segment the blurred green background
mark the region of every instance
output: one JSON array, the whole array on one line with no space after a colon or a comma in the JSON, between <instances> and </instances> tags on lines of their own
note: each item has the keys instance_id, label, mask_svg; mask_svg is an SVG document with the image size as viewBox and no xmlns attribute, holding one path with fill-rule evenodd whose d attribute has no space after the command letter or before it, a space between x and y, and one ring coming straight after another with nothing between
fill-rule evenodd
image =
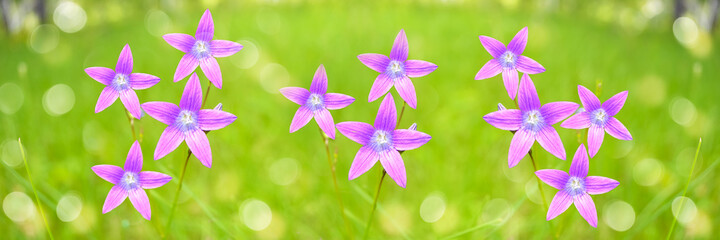
<instances>
[{"instance_id":1,"label":"blurred green background","mask_svg":"<svg viewBox=\"0 0 720 240\"><path fill-rule=\"evenodd\" d=\"M415 123L434 138L425 146L403 154L408 177L407 190L385 180L370 235L371 239L430 239L452 237L464 239L628 238L663 239L674 219L679 219L673 239L717 237L720 211L717 168L720 73L719 36L713 30L718 1L686 1L684 6L668 0L608 1L459 1L363 1L355 3L336 1L46 1L2 1L5 30L0 37L0 146L2 161L0 192L3 208L0 224L2 238L47 238L16 140L22 137L30 168L49 224L56 238L118 239L157 238L167 220L186 148L185 144L161 160L152 161L152 154L165 125L147 116L137 123L142 129L143 169L167 173L176 179L161 188L148 191L152 207L152 221L145 221L128 201L104 216L100 211L111 184L97 177L89 167L100 164L123 165L133 139L120 101L97 115L93 110L103 86L86 75L82 69L93 66L114 67L121 48L129 42L134 56L134 71L157 75L163 80L151 89L136 91L141 101L178 102L187 79L175 84L171 79L182 53L168 45L160 36L175 32L193 34L205 8L211 9L215 23L215 38L238 41L246 47L236 55L219 60L224 79L223 89L211 89L206 108L222 102L225 110L239 116L235 123L209 135L214 157L211 170L191 158L170 237L176 238L309 239L346 239L324 149L315 121L293 134L287 132L297 106L279 94L278 88L290 86L308 87L318 64L326 65L330 91L351 95L358 100L345 109L332 111L335 121L373 121L380 101L367 103L367 95L377 74L355 58L361 53L388 53L400 28L407 32L411 59L427 60L440 66L433 74L413 80L418 94L418 110L407 108L399 128ZM607 176L622 183L610 193L594 196L599 218L598 229L590 227L573 206L548 224L531 165L527 158L511 170L506 165L511 135L484 122L481 116L496 110L497 103L513 106L499 76L483 81L472 80L481 66L491 58L478 40L478 35L488 35L506 43L523 27L529 26L529 39L525 54L546 66L547 72L532 76L542 101L578 101L578 83L597 92L602 102L619 91L630 90L627 102L617 117L628 127L635 140L622 142L607 135L598 155L590 161L590 175ZM337 148L337 175L349 223L356 238L362 237L380 174L380 164L354 181L347 181L347 172L359 145L339 134L330 147ZM569 169L570 161L559 161L536 144L534 148L539 168ZM704 141L683 209L678 206L700 136ZM586 133L557 127L570 157ZM543 184L548 203L557 191ZM208 82L198 68L204 88Z\"/></svg>"}]
</instances>

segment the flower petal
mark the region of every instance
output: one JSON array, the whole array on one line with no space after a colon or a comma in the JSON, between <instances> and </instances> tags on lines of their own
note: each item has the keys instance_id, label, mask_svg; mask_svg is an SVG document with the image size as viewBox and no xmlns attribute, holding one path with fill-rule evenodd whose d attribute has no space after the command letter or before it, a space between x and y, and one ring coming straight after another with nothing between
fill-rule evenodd
<instances>
[{"instance_id":1,"label":"flower petal","mask_svg":"<svg viewBox=\"0 0 720 240\"><path fill-rule=\"evenodd\" d=\"M615 188L619 185L619 182L615 180L609 178L597 176L589 176L585 178L585 189L587 193L593 195L606 193Z\"/></svg>"},{"instance_id":2,"label":"flower petal","mask_svg":"<svg viewBox=\"0 0 720 240\"><path fill-rule=\"evenodd\" d=\"M425 61L421 60L407 60L405 63L405 73L406 73L408 77L420 77L425 76L431 73L437 69L438 67L437 65L430 62Z\"/></svg>"},{"instance_id":3,"label":"flower petal","mask_svg":"<svg viewBox=\"0 0 720 240\"><path fill-rule=\"evenodd\" d=\"M379 153L379 159L383 167L389 176L400 186L404 188L406 187L407 178L406 175L406 171L403 160L399 152L393 149L389 149Z\"/></svg>"},{"instance_id":4,"label":"flower petal","mask_svg":"<svg viewBox=\"0 0 720 240\"><path fill-rule=\"evenodd\" d=\"M396 37L390 54L390 59L393 60L401 62L405 62L407 60L408 56L409 49L406 35L404 31L405 30L401 30Z\"/></svg>"},{"instance_id":5,"label":"flower petal","mask_svg":"<svg viewBox=\"0 0 720 240\"><path fill-rule=\"evenodd\" d=\"M509 43L507 48L511 51L517 55L521 55L523 52L526 46L528 37L528 29L529 28L525 27L519 31L513 38Z\"/></svg>"},{"instance_id":6,"label":"flower petal","mask_svg":"<svg viewBox=\"0 0 720 240\"><path fill-rule=\"evenodd\" d=\"M212 84L219 89L223 88L222 87L222 74L219 66L217 60L213 57L207 57L199 60L199 64L203 72Z\"/></svg>"},{"instance_id":7,"label":"flower petal","mask_svg":"<svg viewBox=\"0 0 720 240\"><path fill-rule=\"evenodd\" d=\"M362 145L367 145L375 130L372 125L362 122L341 122L336 125L338 131L345 136L351 140L356 142Z\"/></svg>"},{"instance_id":8,"label":"flower petal","mask_svg":"<svg viewBox=\"0 0 720 240\"><path fill-rule=\"evenodd\" d=\"M136 140L131 147L128 153L124 167L124 171L129 172L138 173L141 171L143 163L143 158L141 149L139 144Z\"/></svg>"},{"instance_id":9,"label":"flower petal","mask_svg":"<svg viewBox=\"0 0 720 240\"><path fill-rule=\"evenodd\" d=\"M403 151L415 149L427 143L432 137L425 133L413 130L403 129L397 129L393 131L392 138L393 146L398 150Z\"/></svg>"},{"instance_id":10,"label":"flower petal","mask_svg":"<svg viewBox=\"0 0 720 240\"><path fill-rule=\"evenodd\" d=\"M517 61L516 59L515 67L521 72L529 74L536 74L541 73L547 71L544 67L534 60L530 58L520 55L521 56L517 56Z\"/></svg>"},{"instance_id":11,"label":"flower petal","mask_svg":"<svg viewBox=\"0 0 720 240\"><path fill-rule=\"evenodd\" d=\"M104 203L102 213L104 214L110 211L118 206L127 198L128 194L128 192L119 185L114 185L110 190L108 194Z\"/></svg>"},{"instance_id":12,"label":"flower petal","mask_svg":"<svg viewBox=\"0 0 720 240\"><path fill-rule=\"evenodd\" d=\"M610 117L606 123L605 125L605 129L607 133L616 138L622 140L632 140L632 136L628 130L620 121L613 117Z\"/></svg>"},{"instance_id":13,"label":"flower petal","mask_svg":"<svg viewBox=\"0 0 720 240\"><path fill-rule=\"evenodd\" d=\"M149 115L153 118L167 125L172 125L175 123L176 119L180 112L180 108L176 105L171 103L165 102L146 102L141 105L142 109Z\"/></svg>"},{"instance_id":14,"label":"flower petal","mask_svg":"<svg viewBox=\"0 0 720 240\"><path fill-rule=\"evenodd\" d=\"M569 194L565 193L567 192L562 190L557 192L552 201L549 207L548 212L546 218L548 221L555 218L556 217L560 214L567 210L569 207L573 202L572 198Z\"/></svg>"},{"instance_id":15,"label":"flower petal","mask_svg":"<svg viewBox=\"0 0 720 240\"><path fill-rule=\"evenodd\" d=\"M397 123L397 113L394 100L392 94L387 94L380 106L375 120L374 125L375 129L382 130L389 132L395 130Z\"/></svg>"},{"instance_id":16,"label":"flower petal","mask_svg":"<svg viewBox=\"0 0 720 240\"><path fill-rule=\"evenodd\" d=\"M475 80L480 80L489 78L495 76L503 71L503 67L502 66L497 59L491 59L483 66L475 76Z\"/></svg>"},{"instance_id":17,"label":"flower petal","mask_svg":"<svg viewBox=\"0 0 720 240\"><path fill-rule=\"evenodd\" d=\"M537 92L535 86L533 82L527 74L523 74L522 81L521 79L518 95L518 102L520 109L524 111L535 110L539 109L541 106Z\"/></svg>"},{"instance_id":18,"label":"flower petal","mask_svg":"<svg viewBox=\"0 0 720 240\"><path fill-rule=\"evenodd\" d=\"M171 34L166 34L162 36L165 41L173 47L185 53L190 52L196 41L196 39L190 35L181 33L169 33Z\"/></svg>"},{"instance_id":19,"label":"flower petal","mask_svg":"<svg viewBox=\"0 0 720 240\"><path fill-rule=\"evenodd\" d=\"M302 106L296 111L296 112L292 120L290 127L290 133L294 132L298 130L304 126L311 120L313 116L312 112L308 107Z\"/></svg>"},{"instance_id":20,"label":"flower petal","mask_svg":"<svg viewBox=\"0 0 720 240\"><path fill-rule=\"evenodd\" d=\"M212 162L212 155L211 150L208 139L206 135L201 129L197 129L186 132L185 140L193 155L197 157L204 166L211 168Z\"/></svg>"},{"instance_id":21,"label":"flower petal","mask_svg":"<svg viewBox=\"0 0 720 240\"><path fill-rule=\"evenodd\" d=\"M572 102L552 102L543 105L540 110L541 114L544 119L545 123L549 125L552 125L559 122L573 114L579 106L579 104Z\"/></svg>"},{"instance_id":22,"label":"flower petal","mask_svg":"<svg viewBox=\"0 0 720 240\"><path fill-rule=\"evenodd\" d=\"M328 82L328 81L325 69L323 65L321 64L316 71L314 75L312 83L311 82L310 92L316 94L323 95L327 92Z\"/></svg>"},{"instance_id":23,"label":"flower petal","mask_svg":"<svg viewBox=\"0 0 720 240\"><path fill-rule=\"evenodd\" d=\"M202 91L199 80L198 76L194 73L187 82L180 100L179 107L183 110L197 111L200 110L203 101L202 96Z\"/></svg>"},{"instance_id":24,"label":"flower petal","mask_svg":"<svg viewBox=\"0 0 720 240\"><path fill-rule=\"evenodd\" d=\"M581 85L578 85L578 92L580 100L585 109L586 112L591 112L599 108L600 106L600 102L598 98L588 89Z\"/></svg>"},{"instance_id":25,"label":"flower petal","mask_svg":"<svg viewBox=\"0 0 720 240\"><path fill-rule=\"evenodd\" d=\"M586 148L582 143L578 148L574 156L570 167L569 174L571 176L580 178L584 178L587 176L589 168L589 162Z\"/></svg>"},{"instance_id":26,"label":"flower petal","mask_svg":"<svg viewBox=\"0 0 720 240\"><path fill-rule=\"evenodd\" d=\"M386 56L381 54L373 53L365 53L367 54L362 54L358 55L358 59L365 65L373 70L374 70L381 73L385 71L390 62L390 59Z\"/></svg>"},{"instance_id":27,"label":"flower petal","mask_svg":"<svg viewBox=\"0 0 720 240\"><path fill-rule=\"evenodd\" d=\"M368 102L371 102L377 99L387 93L393 85L393 80L388 76L384 73L380 73L374 82L371 88L368 99Z\"/></svg>"},{"instance_id":28,"label":"flower petal","mask_svg":"<svg viewBox=\"0 0 720 240\"><path fill-rule=\"evenodd\" d=\"M330 110L335 110L344 108L354 102L355 100L353 97L346 95L338 93L328 93L324 95L324 103L326 108Z\"/></svg>"},{"instance_id":29,"label":"flower petal","mask_svg":"<svg viewBox=\"0 0 720 240\"><path fill-rule=\"evenodd\" d=\"M602 144L604 138L605 132L602 127L597 126L595 125L591 125L588 130L588 140L589 153L590 157L594 157L599 150Z\"/></svg>"},{"instance_id":30,"label":"flower petal","mask_svg":"<svg viewBox=\"0 0 720 240\"><path fill-rule=\"evenodd\" d=\"M314 111L314 117L318 125L323 132L328 135L331 139L335 139L335 125L332 116L328 110L324 108Z\"/></svg>"},{"instance_id":31,"label":"flower petal","mask_svg":"<svg viewBox=\"0 0 720 240\"><path fill-rule=\"evenodd\" d=\"M142 215L144 219L150 220L151 216L151 209L148 197L145 191L141 188L136 188L128 190L130 200L135 209Z\"/></svg>"},{"instance_id":32,"label":"flower petal","mask_svg":"<svg viewBox=\"0 0 720 240\"><path fill-rule=\"evenodd\" d=\"M99 82L105 85L110 85L116 74L115 71L109 68L101 67L90 67L85 69L85 71L90 77Z\"/></svg>"},{"instance_id":33,"label":"flower petal","mask_svg":"<svg viewBox=\"0 0 720 240\"><path fill-rule=\"evenodd\" d=\"M560 190L564 189L569 179L568 173L560 170L552 169L542 169L544 170L539 170L535 172L536 176L541 180L552 187Z\"/></svg>"},{"instance_id":34,"label":"flower petal","mask_svg":"<svg viewBox=\"0 0 720 240\"><path fill-rule=\"evenodd\" d=\"M603 109L604 109L609 116L613 116L617 114L622 108L626 100L628 93L628 91L624 91L617 94L610 98L602 104Z\"/></svg>"},{"instance_id":35,"label":"flower petal","mask_svg":"<svg viewBox=\"0 0 720 240\"><path fill-rule=\"evenodd\" d=\"M132 72L133 66L133 59L129 44L126 44L121 52L117 62L115 72L128 75Z\"/></svg>"},{"instance_id":36,"label":"flower petal","mask_svg":"<svg viewBox=\"0 0 720 240\"><path fill-rule=\"evenodd\" d=\"M495 127L503 130L516 131L521 127L522 123L522 114L520 110L516 109L511 109L507 110L502 110L490 113L482 117L486 122Z\"/></svg>"},{"instance_id":37,"label":"flower petal","mask_svg":"<svg viewBox=\"0 0 720 240\"><path fill-rule=\"evenodd\" d=\"M212 40L214 33L214 25L211 13L209 9L206 9L200 20L195 36L197 40L204 41L208 41Z\"/></svg>"},{"instance_id":38,"label":"flower petal","mask_svg":"<svg viewBox=\"0 0 720 240\"><path fill-rule=\"evenodd\" d=\"M172 178L171 176L162 173L151 171L142 171L144 172L140 172L138 177L141 187L145 189L151 189L159 187L164 185L169 182Z\"/></svg>"},{"instance_id":39,"label":"flower petal","mask_svg":"<svg viewBox=\"0 0 720 240\"><path fill-rule=\"evenodd\" d=\"M571 129L584 129L590 127L591 123L590 117L588 113L584 111L577 113L566 120L562 123L561 122L561 127Z\"/></svg>"},{"instance_id":40,"label":"flower petal","mask_svg":"<svg viewBox=\"0 0 720 240\"><path fill-rule=\"evenodd\" d=\"M516 132L511 141L508 156L508 162L509 168L516 166L523 157L528 153L532 146L535 141L535 139L528 130L521 129Z\"/></svg>"},{"instance_id":41,"label":"flower petal","mask_svg":"<svg viewBox=\"0 0 720 240\"><path fill-rule=\"evenodd\" d=\"M97 175L103 179L113 184L118 184L124 174L124 173L123 169L117 166L111 165L96 165L91 168L96 174Z\"/></svg>"},{"instance_id":42,"label":"flower petal","mask_svg":"<svg viewBox=\"0 0 720 240\"><path fill-rule=\"evenodd\" d=\"M503 68L502 71L503 82L507 92L510 97L510 98L514 100L518 91L518 73L516 69L510 68Z\"/></svg>"},{"instance_id":43,"label":"flower petal","mask_svg":"<svg viewBox=\"0 0 720 240\"><path fill-rule=\"evenodd\" d=\"M206 131L214 130L218 130L227 126L236 120L237 118L236 116L230 113L224 111L218 110L205 109L201 109L197 114L197 118L198 124L201 130Z\"/></svg>"},{"instance_id":44,"label":"flower petal","mask_svg":"<svg viewBox=\"0 0 720 240\"><path fill-rule=\"evenodd\" d=\"M497 40L493 38L485 36L479 36L479 38L484 48L490 53L493 58L499 58L502 54L506 52L507 50L504 44Z\"/></svg>"},{"instance_id":45,"label":"flower petal","mask_svg":"<svg viewBox=\"0 0 720 240\"><path fill-rule=\"evenodd\" d=\"M351 165L348 176L348 180L352 180L356 178L369 170L379 159L379 155L369 146L362 146L358 151Z\"/></svg>"},{"instance_id":46,"label":"flower petal","mask_svg":"<svg viewBox=\"0 0 720 240\"><path fill-rule=\"evenodd\" d=\"M281 94L291 101L295 103L300 105L304 105L307 101L310 95L310 92L306 89L298 87L287 87L280 89Z\"/></svg>"},{"instance_id":47,"label":"flower petal","mask_svg":"<svg viewBox=\"0 0 720 240\"><path fill-rule=\"evenodd\" d=\"M95 113L102 111L114 103L117 99L119 95L119 93L113 88L109 86L106 86L102 91L99 97L95 107Z\"/></svg>"},{"instance_id":48,"label":"flower petal","mask_svg":"<svg viewBox=\"0 0 720 240\"><path fill-rule=\"evenodd\" d=\"M157 160L165 156L169 153L176 149L180 144L185 139L183 133L173 125L169 125L163 132L160 137L154 153L154 159Z\"/></svg>"},{"instance_id":49,"label":"flower petal","mask_svg":"<svg viewBox=\"0 0 720 240\"><path fill-rule=\"evenodd\" d=\"M198 67L199 63L198 59L192 54L190 53L186 53L181 59L176 69L174 76L174 82L176 82L182 79L183 79L192 73Z\"/></svg>"},{"instance_id":50,"label":"flower petal","mask_svg":"<svg viewBox=\"0 0 720 240\"><path fill-rule=\"evenodd\" d=\"M573 201L576 207L583 218L592 226L596 228L597 226L597 213L595 205L591 197L587 193L583 193L573 197Z\"/></svg>"},{"instance_id":51,"label":"flower petal","mask_svg":"<svg viewBox=\"0 0 720 240\"><path fill-rule=\"evenodd\" d=\"M121 101L125 107L136 119L140 119L142 116L142 109L141 111L139 100L134 90L130 89L126 89L119 92L119 97Z\"/></svg>"},{"instance_id":52,"label":"flower petal","mask_svg":"<svg viewBox=\"0 0 720 240\"><path fill-rule=\"evenodd\" d=\"M559 135L555 129L551 126L547 126L537 132L536 139L541 146L549 152L555 156L563 160L567 159L566 158L566 152L562 142Z\"/></svg>"},{"instance_id":53,"label":"flower petal","mask_svg":"<svg viewBox=\"0 0 720 240\"><path fill-rule=\"evenodd\" d=\"M417 101L416 92L413 84L411 80L406 76L402 76L394 80L396 81L395 87L398 92L400 96L411 108L416 109L417 105Z\"/></svg>"},{"instance_id":54,"label":"flower petal","mask_svg":"<svg viewBox=\"0 0 720 240\"><path fill-rule=\"evenodd\" d=\"M212 56L217 57L227 57L232 55L240 51L243 47L241 44L235 42L224 40L212 40L210 43L210 50L212 54Z\"/></svg>"},{"instance_id":55,"label":"flower petal","mask_svg":"<svg viewBox=\"0 0 720 240\"><path fill-rule=\"evenodd\" d=\"M153 86L159 82L160 78L149 74L141 73L131 73L129 76L129 80L130 86L134 89L138 90L142 89L146 89Z\"/></svg>"}]
</instances>

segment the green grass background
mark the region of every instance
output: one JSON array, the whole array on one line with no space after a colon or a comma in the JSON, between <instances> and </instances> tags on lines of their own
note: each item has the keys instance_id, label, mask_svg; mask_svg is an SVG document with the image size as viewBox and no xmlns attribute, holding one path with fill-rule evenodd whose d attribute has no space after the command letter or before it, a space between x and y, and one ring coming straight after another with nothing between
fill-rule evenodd
<instances>
[{"instance_id":1,"label":"green grass background","mask_svg":"<svg viewBox=\"0 0 720 240\"><path fill-rule=\"evenodd\" d=\"M148 191L152 207L152 221L145 221L128 201L104 216L100 210L111 185L95 175L89 167L100 164L122 165L133 140L120 101L97 115L92 111L103 86L86 75L82 69L93 66L114 67L123 44L130 43L134 58L134 72L151 73L163 80L151 89L137 91L141 102L164 101L177 103L187 80L175 83L171 79L182 53L168 45L153 29L193 34L204 9L210 7L215 23L215 38L254 43L234 56L219 60L224 82L222 90L211 88L206 108L222 101L225 110L238 116L236 123L208 135L213 153L213 168L205 168L193 157L190 161L174 223L168 234L176 239L221 238L260 239L346 239L324 149L314 120L296 133L287 133L296 106L276 90L286 86L308 87L319 64L326 65L330 91L352 95L357 101L345 109L331 111L335 121L373 121L380 101L367 103L367 95L377 74L359 62L356 56L363 53L388 53L400 28L407 32L411 59L429 60L440 67L430 75L413 80L418 95L418 109L407 108L399 128L418 122L419 130L434 136L426 146L403 154L408 178L407 190L385 180L369 238L378 239L430 239L450 237L465 239L551 238L664 239L673 220L670 204L685 186L698 138L703 137L703 146L688 193L698 210L689 223L677 225L673 238L711 238L718 235L718 150L717 135L720 64L717 35L701 31L701 42L692 46L681 45L673 35L672 2L664 1L664 12L647 20L641 12L646 1L575 2L571 1L366 1L209 1L78 1L87 14L87 24L78 33L57 32L57 47L46 53L37 53L31 46L31 33L37 22L25 25L19 33L0 36L0 85L11 83L21 87L23 100L0 96L6 105L22 103L16 113L0 113L0 139L3 143L0 200L15 191L33 197L23 165L9 166L20 157L14 140L21 137L27 151L29 165L51 228L56 238L124 239L157 238L167 219L186 150L185 144L161 160L152 161L152 154L165 125L147 116L141 120L144 169L163 172L176 178L163 187ZM532 76L542 102L578 101L577 84L599 91L601 102L620 91L629 90L627 102L617 117L628 127L635 140L627 142L606 136L602 148L590 164L590 174L618 179L620 186L607 194L593 196L599 215L598 229L590 227L573 206L548 224L537 191L531 163L527 157L515 168L507 169L507 154L511 135L484 122L481 116L496 110L497 102L513 108L499 76L478 82L472 78L490 57L476 37L486 34L506 43L523 27L529 26L529 39L525 54L546 66L547 72ZM346 175L359 145L339 134L330 147L337 148L337 178L354 238L361 238L381 171L380 164L351 182ZM15 222L1 213L0 232L7 238L48 238L39 214L34 213L29 221ZM60 116L50 116L44 106L43 95L58 83L71 87L74 98L72 110ZM273 215L269 227L257 232L249 228L242 212L248 199L258 199L269 206ZM617 231L607 225L608 204L621 200L632 206L634 217L627 212L614 213L613 217L634 220L628 231ZM56 205L67 193L81 197L80 216L68 223L57 218ZM443 216L433 223L422 221L420 206L430 194L445 200ZM555 158L536 144L533 148L539 168L569 169L570 162ZM283 187L271 181L288 173L271 171L273 164L287 162L297 163L297 178ZM649 186L637 184L649 175L636 164L650 157L660 163L659 181ZM586 133L557 127L570 158ZM150 11L163 11L171 22L167 26L147 20ZM684 126L673 120L672 115L694 114ZM543 184L548 203L557 190ZM55 1L48 2L50 25ZM399 109L402 103L395 90L391 90ZM249 68L241 68L255 57L258 61ZM203 88L208 82L198 68Z\"/></svg>"}]
</instances>

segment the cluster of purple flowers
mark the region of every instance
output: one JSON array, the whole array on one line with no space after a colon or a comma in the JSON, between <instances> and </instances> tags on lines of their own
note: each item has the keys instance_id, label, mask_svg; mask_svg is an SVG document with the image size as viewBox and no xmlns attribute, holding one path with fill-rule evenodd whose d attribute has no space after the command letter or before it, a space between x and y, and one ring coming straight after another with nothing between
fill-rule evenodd
<instances>
[{"instance_id":1,"label":"cluster of purple flowers","mask_svg":"<svg viewBox=\"0 0 720 240\"><path fill-rule=\"evenodd\" d=\"M493 58L484 65L476 75L476 80L490 78L502 72L505 87L511 99L515 99L519 109L506 109L500 104L497 111L487 114L482 118L494 127L514 132L508 155L509 168L516 166L523 157L528 154L535 141L553 155L562 160L566 160L566 152L559 135L553 125L567 118L560 126L571 129L583 129L588 128L587 143L590 149L590 158L594 157L601 146L605 132L616 138L623 140L631 140L632 136L622 123L614 117L624 105L628 92L624 91L615 95L603 103L589 90L583 86L578 85L578 92L583 108L578 109L579 104L571 102L556 102L541 104L534 84L528 74L544 73L545 68L534 60L521 55L527 43L528 31L526 26L510 42L507 47L491 37L479 36L481 43ZM597 227L597 213L594 203L589 195L606 193L619 185L618 181L606 177L588 176L589 160L585 145L581 143L574 156L568 173L553 169L538 170L534 173L545 183L559 190L550 204L546 219L551 220L563 212L573 203L581 214L591 226ZM524 73L518 87L518 71Z\"/></svg>"},{"instance_id":2,"label":"cluster of purple flowers","mask_svg":"<svg viewBox=\"0 0 720 240\"><path fill-rule=\"evenodd\" d=\"M168 125L159 138L154 154L154 159L158 160L173 151L184 141L190 150L204 166L211 168L212 158L207 132L223 128L236 120L236 115L222 111L222 104L213 109L201 109L204 104L199 78L194 72L198 65L211 83L218 88L222 88L222 75L216 57L226 57L234 54L242 49L242 45L227 40L213 40L214 32L214 25L210 11L206 10L201 19L194 37L186 34L174 33L162 36L169 44L185 53L177 67L174 76L175 83L191 74L178 105L166 102L148 102L141 104L134 90L146 89L158 83L161 78L143 73L132 73L133 60L129 45L125 45L121 53L115 70L102 67L91 67L84 70L92 78L106 86L101 93L95 108L96 114L112 104L119 97L127 110L134 118L139 119L143 116L143 111L160 122ZM114 184L106 198L102 212L106 213L118 206L129 196L132 205L149 221L151 213L149 200L144 190L163 186L173 178L163 173L145 171L141 172L143 159L140 143L136 140L129 151L124 168L111 165L98 165L91 168L100 177Z\"/></svg>"}]
</instances>

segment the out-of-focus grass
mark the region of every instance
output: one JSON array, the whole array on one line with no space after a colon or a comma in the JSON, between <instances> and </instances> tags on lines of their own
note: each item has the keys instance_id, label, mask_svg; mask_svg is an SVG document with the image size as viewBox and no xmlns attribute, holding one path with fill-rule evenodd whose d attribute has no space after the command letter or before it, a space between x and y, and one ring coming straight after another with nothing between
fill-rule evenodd
<instances>
[{"instance_id":1,"label":"out-of-focus grass","mask_svg":"<svg viewBox=\"0 0 720 240\"><path fill-rule=\"evenodd\" d=\"M84 74L83 68L94 66L113 67L125 42L133 49L134 71L157 75L163 80L151 89L137 91L140 100L178 102L186 80L174 84L171 80L181 54L147 29L163 28L147 18L151 12L163 11L170 21L165 32L193 33L204 8L211 8L215 22L215 39L242 40L247 47L234 56L219 60L224 78L223 90L211 89L208 108L222 101L225 110L238 115L238 120L225 129L208 134L215 158L209 170L192 157L170 235L179 238L344 238L344 233L322 144L314 121L293 135L287 129L297 106L280 95L277 89L287 86L309 87L316 66L324 63L329 76L329 91L352 95L358 100L345 109L332 111L335 121L373 121L380 101L368 103L366 97L377 74L360 63L355 56L364 52L389 53L394 37L401 28L406 30L410 47L410 58L431 61L440 66L432 75L415 79L419 109L407 109L399 128L415 123L434 138L425 146L403 154L408 176L408 189L402 189L391 181L385 181L370 238L546 238L549 234L570 238L664 238L673 219L671 203L680 193L691 164L697 137L703 137L704 145L687 195L698 209L689 222L679 222L674 238L709 238L717 234L718 214L717 135L720 58L715 48L717 34L703 36L713 39L702 43L706 50L684 47L674 38L669 2L662 14L647 20L640 11L644 1L564 4L542 1L521 4L485 2L314 2L247 3L231 1L171 2L83 1L79 3L87 14L87 24L77 33L57 32L57 47L40 55L30 46L32 25L19 33L0 37L0 86L17 85L22 91L21 107L16 112L0 114L3 166L0 175L4 213L0 220L0 232L11 238L45 238L45 231L38 213L28 208L29 219L15 222L7 214L15 207L28 207L8 198L13 191L32 196L22 165L14 165L19 155L14 140L23 138L32 173L50 224L57 238L156 238L166 222L177 180L149 192L153 213L151 222L144 220L128 201L104 216L100 210L111 185L94 175L89 167L99 164L121 165L133 140L120 101L98 114L92 112L102 86ZM622 182L617 189L594 197L599 217L598 229L591 228L572 207L548 224L536 190L529 158L511 170L507 168L507 151L512 135L489 125L480 118L495 109L498 102L511 106L500 77L475 82L472 77L490 57L476 37L486 34L506 43L524 26L529 26L529 42L524 54L546 66L547 72L532 76L542 102L578 101L576 86L581 83L594 91L601 82L601 101L623 90L631 91L625 106L618 116L635 137L629 143L607 136L599 154L591 160L590 174L609 177ZM359 145L339 134L332 146L338 148L337 174L348 217L356 237L362 236L380 171L379 164L356 180L347 181L347 172ZM140 121L143 131L144 170L161 171L178 178L186 146L155 162L151 156L164 125L147 116ZM49 88L61 83L72 88L72 110L60 116L50 116L43 100ZM66 223L60 220L55 206L67 195L78 196L82 204L79 216ZM535 145L539 168L569 169L570 161L561 161ZM434 224L423 221L421 206L432 195L443 200L425 208L442 214ZM569 155L578 147L578 131L558 129ZM268 206L273 216L268 227L256 232L247 226L262 225L263 213L256 199ZM632 227L622 232L608 226L614 223ZM548 202L556 191L544 184ZM48 99L62 105L68 96L59 93L59 99ZM611 207L618 201L629 204L631 209Z\"/></svg>"}]
</instances>

